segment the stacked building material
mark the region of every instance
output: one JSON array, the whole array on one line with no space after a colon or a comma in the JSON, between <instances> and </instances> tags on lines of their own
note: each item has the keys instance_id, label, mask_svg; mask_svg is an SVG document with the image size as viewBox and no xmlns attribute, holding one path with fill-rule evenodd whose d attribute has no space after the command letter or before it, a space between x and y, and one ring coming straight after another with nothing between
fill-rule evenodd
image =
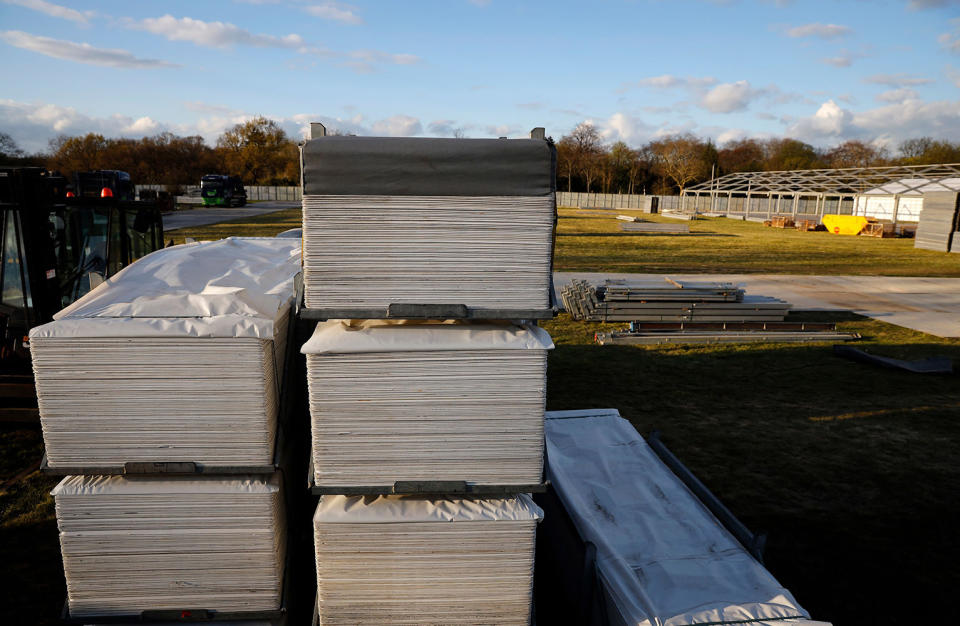
<instances>
[{"instance_id":1,"label":"stacked building material","mask_svg":"<svg viewBox=\"0 0 960 626\"><path fill-rule=\"evenodd\" d=\"M771 298L745 295L743 290L729 283L681 283L667 280L670 282L622 282L608 281L598 287L581 280L575 280L561 290L561 299L566 309L575 320L607 322L628 321L659 322L759 322L782 321L791 305Z\"/></svg>"},{"instance_id":2,"label":"stacked building material","mask_svg":"<svg viewBox=\"0 0 960 626\"><path fill-rule=\"evenodd\" d=\"M744 545L748 533L726 510L729 530L658 457L644 439L614 410L548 412L546 422L547 476L575 528L578 540L595 545L598 594L610 624L812 624L807 613ZM556 529L556 519L552 515L545 523L553 523Z\"/></svg>"},{"instance_id":3,"label":"stacked building material","mask_svg":"<svg viewBox=\"0 0 960 626\"><path fill-rule=\"evenodd\" d=\"M389 486L399 481L457 480L479 485L538 485L542 472L542 428L545 400L547 351L554 347L547 333L538 327L508 323L418 323L369 320L365 321L333 321L319 324L312 338L301 349L307 356L310 409L313 433L313 474L317 487Z\"/></svg>"},{"instance_id":4,"label":"stacked building material","mask_svg":"<svg viewBox=\"0 0 960 626\"><path fill-rule=\"evenodd\" d=\"M136 262L29 334L48 466L72 471L101 470L134 462L191 462L205 466L265 465L273 462L278 406L278 392L286 347L288 318L299 270L299 240L256 238L189 244L160 250Z\"/></svg>"},{"instance_id":5,"label":"stacked building material","mask_svg":"<svg viewBox=\"0 0 960 626\"><path fill-rule=\"evenodd\" d=\"M951 245L955 232L960 231L960 226L958 206L960 202L960 195L956 192L930 192L923 195L923 208L920 214L915 237L915 248L945 252L951 251Z\"/></svg>"},{"instance_id":6,"label":"stacked building material","mask_svg":"<svg viewBox=\"0 0 960 626\"><path fill-rule=\"evenodd\" d=\"M455 498L435 499L395 496L365 497L322 496L314 518L319 611L321 624L530 624L536 524L543 513L525 494L508 498L479 500Z\"/></svg>"},{"instance_id":7,"label":"stacked building material","mask_svg":"<svg viewBox=\"0 0 960 626\"><path fill-rule=\"evenodd\" d=\"M203 477L177 477L69 476L53 489L71 617L130 616L138 621L143 611L202 609L219 612L265 612L278 610L280 603L286 538L282 499L277 479Z\"/></svg>"},{"instance_id":8,"label":"stacked building material","mask_svg":"<svg viewBox=\"0 0 960 626\"><path fill-rule=\"evenodd\" d=\"M352 137L325 137L307 141L302 149L304 272L306 306L326 318L386 318L386 308L395 303L454 303L482 311L473 317L510 317L483 314L483 310L536 311L550 309L551 263L555 224L555 150L550 142L532 139L513 140Z\"/></svg>"}]
</instances>

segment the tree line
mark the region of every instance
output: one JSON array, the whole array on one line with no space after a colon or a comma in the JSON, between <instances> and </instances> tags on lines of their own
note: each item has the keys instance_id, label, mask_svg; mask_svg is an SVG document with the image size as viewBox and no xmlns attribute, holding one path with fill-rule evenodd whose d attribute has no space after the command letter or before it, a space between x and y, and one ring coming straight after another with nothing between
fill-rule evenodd
<instances>
[{"instance_id":1,"label":"tree line","mask_svg":"<svg viewBox=\"0 0 960 626\"><path fill-rule=\"evenodd\" d=\"M681 193L685 188L723 174L743 172L865 167L896 165L919 165L945 163L960 163L960 144L926 137L907 140L900 144L895 155L887 149L859 140L849 140L829 149L822 149L792 138L731 140L718 147L712 141L688 133L670 135L655 139L638 148L632 148L622 141L606 145L596 127L588 123L581 123L557 142L558 160L558 190L610 193L647 193L661 195Z\"/></svg>"},{"instance_id":2,"label":"tree line","mask_svg":"<svg viewBox=\"0 0 960 626\"><path fill-rule=\"evenodd\" d=\"M25 154L7 133L0 133L0 164L39 166L71 176L76 172L100 169L114 169L128 172L135 184L165 184L171 187L197 185L204 174L219 173L240 176L246 185L299 185L299 154L297 145L274 120L258 117L232 127L219 136L214 147L208 146L200 136L181 137L168 132L139 139L107 138L100 134L91 133L81 136L61 135L49 141L48 151L35 154Z\"/></svg>"},{"instance_id":3,"label":"tree line","mask_svg":"<svg viewBox=\"0 0 960 626\"><path fill-rule=\"evenodd\" d=\"M596 191L606 193L645 193L670 195L717 175L739 172L950 163L960 163L960 144L926 137L903 141L893 155L885 148L852 139L832 148L822 149L792 138L732 140L720 146L689 133L659 137L635 149L622 141L605 144L596 126L583 122L557 141L557 189L571 191ZM299 185L299 157L296 143L275 121L261 116L227 129L211 148L200 136L181 137L167 132L139 139L109 138L93 133L82 136L58 136L50 141L47 152L26 155L8 134L0 132L0 165L39 165L71 176L74 172L98 169L116 169L128 172L137 184L196 185L203 174L220 173L240 176L246 185Z\"/></svg>"}]
</instances>

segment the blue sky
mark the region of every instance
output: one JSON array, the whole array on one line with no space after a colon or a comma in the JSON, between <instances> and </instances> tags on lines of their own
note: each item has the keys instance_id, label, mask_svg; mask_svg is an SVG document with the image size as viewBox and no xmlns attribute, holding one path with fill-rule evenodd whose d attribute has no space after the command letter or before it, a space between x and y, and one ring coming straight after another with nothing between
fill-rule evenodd
<instances>
[{"instance_id":1,"label":"blue sky","mask_svg":"<svg viewBox=\"0 0 960 626\"><path fill-rule=\"evenodd\" d=\"M24 149L39 150L58 133L140 137L163 131L204 136L211 144L224 129L259 113L279 121L292 136L299 137L309 120L367 135L518 136L539 125L557 139L583 120L594 123L608 141L622 139L635 146L663 134L689 131L722 142L739 137L793 136L826 147L854 137L894 146L903 138L926 135L960 142L960 0L603 0L595 2L490 0L400 1L244 0L55 2L51 0L0 0L0 131L10 133Z\"/></svg>"}]
</instances>

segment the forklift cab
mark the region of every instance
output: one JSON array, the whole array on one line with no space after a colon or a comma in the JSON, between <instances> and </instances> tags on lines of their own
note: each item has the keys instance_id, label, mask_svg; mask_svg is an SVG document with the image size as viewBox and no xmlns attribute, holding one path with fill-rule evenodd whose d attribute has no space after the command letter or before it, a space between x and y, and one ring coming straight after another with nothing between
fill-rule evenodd
<instances>
[{"instance_id":1,"label":"forklift cab","mask_svg":"<svg viewBox=\"0 0 960 626\"><path fill-rule=\"evenodd\" d=\"M96 198L67 197L67 179L39 168L0 168L0 225L2 229L0 257L3 263L0 273L0 360L4 365L3 369L29 370L29 355L26 336L30 328L50 321L55 313L85 294L128 264L163 246L162 219L155 203L126 201L113 197Z\"/></svg>"}]
</instances>

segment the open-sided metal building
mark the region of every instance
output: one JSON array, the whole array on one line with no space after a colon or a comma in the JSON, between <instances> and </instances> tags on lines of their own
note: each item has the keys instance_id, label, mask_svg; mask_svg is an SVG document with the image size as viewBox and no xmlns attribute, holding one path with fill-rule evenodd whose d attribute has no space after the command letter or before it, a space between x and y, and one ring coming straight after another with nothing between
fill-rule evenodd
<instances>
[{"instance_id":1,"label":"open-sided metal building","mask_svg":"<svg viewBox=\"0 0 960 626\"><path fill-rule=\"evenodd\" d=\"M863 215L893 222L917 222L922 205L922 194L932 191L960 191L960 164L938 164L932 165L875 167L731 173L684 189L683 208L688 213L718 213L749 218L766 219L775 215L786 215L819 221L824 214Z\"/></svg>"}]
</instances>

